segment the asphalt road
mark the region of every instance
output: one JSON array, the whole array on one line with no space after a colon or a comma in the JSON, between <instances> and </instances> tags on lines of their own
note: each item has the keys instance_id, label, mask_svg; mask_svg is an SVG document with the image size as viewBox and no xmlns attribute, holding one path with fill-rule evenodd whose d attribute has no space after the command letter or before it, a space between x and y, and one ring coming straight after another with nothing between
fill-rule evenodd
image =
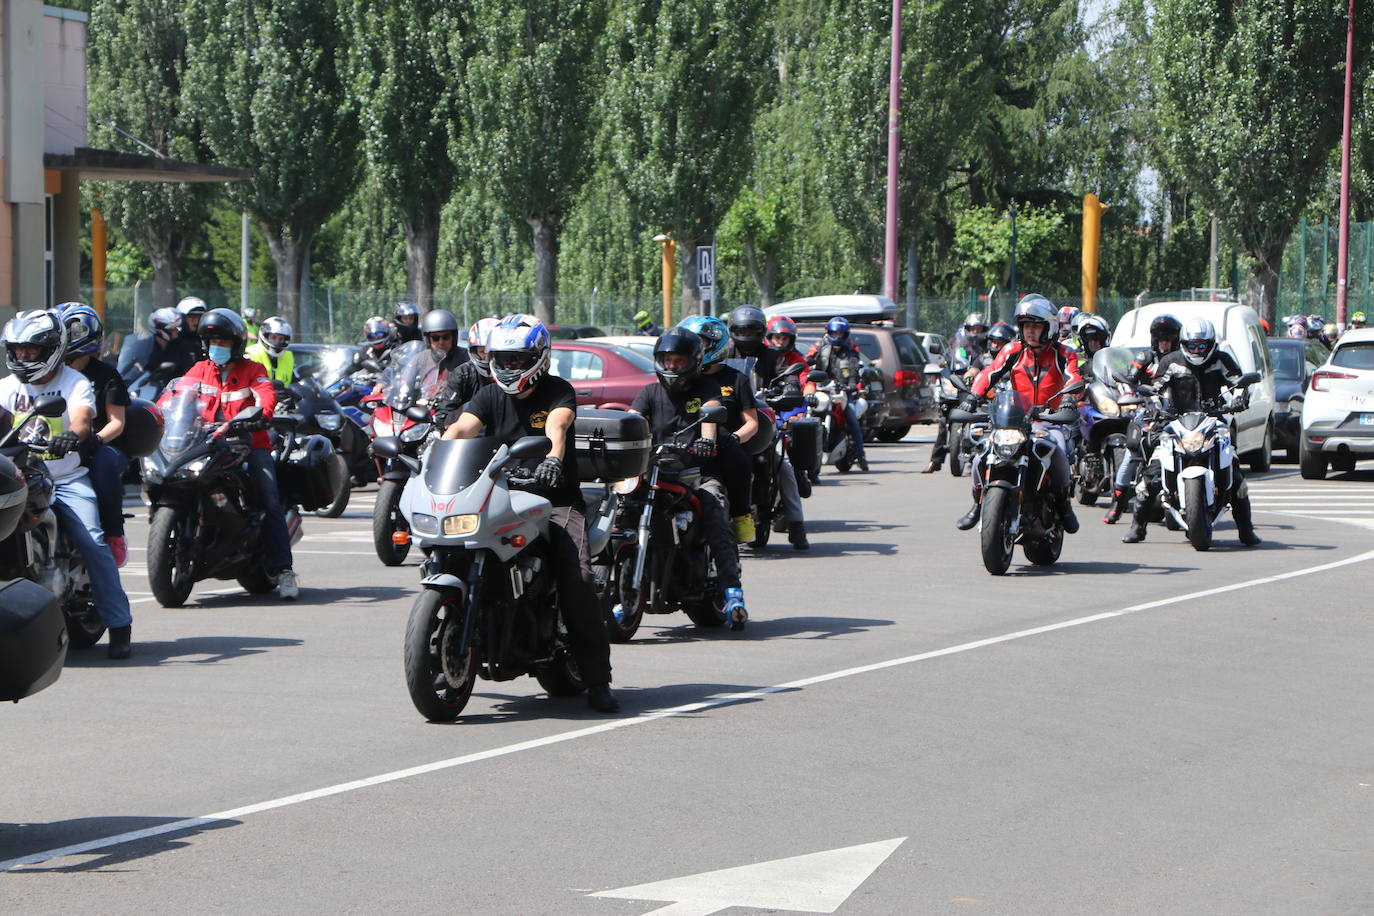
<instances>
[{"instance_id":1,"label":"asphalt road","mask_svg":"<svg viewBox=\"0 0 1374 916\"><path fill-rule=\"evenodd\" d=\"M76 652L56 686L0 713L6 761L0 786L0 913L362 913L400 911L605 914L795 911L865 913L1374 913L1374 618L1369 614L1374 474L1304 483L1288 465L1252 485L1262 549L1239 549L1228 521L1211 553L1195 553L1181 535L1153 527L1145 544L1126 546L1087 509L1058 566L989 577L978 559L976 535L952 528L967 502L967 480L915 474L929 448L916 437L872 450L873 474L827 477L807 505L814 551L798 556L785 543L744 564L752 621L744 633L696 632L683 617L654 618L612 658L624 716L594 716L579 701L546 699L532 679L480 684L463 722L430 726L413 711L401 680L401 639L417 569L384 569L371 554L368 489L341 520L308 519L296 563L304 584L300 602L251 599L229 583L204 583L187 608L167 611L151 600L137 550L124 578L135 604L135 658L123 664ZM147 537L142 518L129 531L135 546Z\"/></svg>"}]
</instances>

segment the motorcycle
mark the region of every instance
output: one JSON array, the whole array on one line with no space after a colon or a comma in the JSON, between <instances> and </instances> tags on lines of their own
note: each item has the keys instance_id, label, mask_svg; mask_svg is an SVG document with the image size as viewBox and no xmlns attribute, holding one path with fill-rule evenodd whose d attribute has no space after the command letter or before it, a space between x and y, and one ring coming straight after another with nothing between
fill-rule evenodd
<instances>
[{"instance_id":1,"label":"motorcycle","mask_svg":"<svg viewBox=\"0 0 1374 916\"><path fill-rule=\"evenodd\" d=\"M703 511L696 491L702 476L700 468L692 466L689 447L666 441L653 449L647 473L621 480L614 486L621 498L611 584L612 598L607 615L608 634L613 642L627 642L635 636L645 614L667 614L682 610L698 627L718 627L724 623L724 591L716 576L714 561L705 538ZM720 405L701 407L699 419L676 434L679 441L703 423L723 423L729 412Z\"/></svg>"},{"instance_id":2,"label":"motorcycle","mask_svg":"<svg viewBox=\"0 0 1374 916\"><path fill-rule=\"evenodd\" d=\"M748 445L753 452L752 503L756 537L750 543L754 549L765 549L771 537L774 519L780 516L782 495L779 480L784 460L789 457L795 432L793 426L817 425L815 420L797 415L806 404L795 379L802 371L802 364L794 364L770 382L768 387L757 395L760 432ZM793 469L798 479L799 496L808 497L811 491L810 480L793 463Z\"/></svg>"},{"instance_id":3,"label":"motorcycle","mask_svg":"<svg viewBox=\"0 0 1374 916\"><path fill-rule=\"evenodd\" d=\"M845 408L852 402L862 430L863 418L868 408L868 401L848 382L849 376L837 379L822 370L812 369L807 381L815 383L817 388L811 414L821 420L824 429L823 446L823 463L833 465L841 473L849 473L854 462L845 421ZM819 470L812 478L813 482L818 478Z\"/></svg>"},{"instance_id":4,"label":"motorcycle","mask_svg":"<svg viewBox=\"0 0 1374 916\"><path fill-rule=\"evenodd\" d=\"M1088 385L1086 403L1079 408L1081 440L1074 457L1074 474L1078 484L1077 500L1082 506L1093 506L1101 495L1111 493L1118 467L1126 460L1127 440L1132 417L1136 409L1130 396L1132 392L1125 379L1130 369L1133 355L1127 347L1100 349L1092 358L1093 381Z\"/></svg>"},{"instance_id":5,"label":"motorcycle","mask_svg":"<svg viewBox=\"0 0 1374 916\"><path fill-rule=\"evenodd\" d=\"M337 401L315 377L310 367L303 367L298 374L298 380L283 389L278 402L301 418L295 432L301 436L319 435L329 440L334 452L332 459L338 466L334 471L345 483L339 487L334 499L327 505L315 510L316 515L323 518L336 518L346 510L351 494L350 482L357 477L357 468L375 468L375 463L368 452L368 435L348 418Z\"/></svg>"},{"instance_id":6,"label":"motorcycle","mask_svg":"<svg viewBox=\"0 0 1374 916\"><path fill-rule=\"evenodd\" d=\"M401 444L400 454L416 460L435 431L427 394L436 384L426 378L429 365L425 356L427 348L423 341L410 341L398 348L380 379L381 391L364 399L359 406L371 412L371 425L379 486L373 510L372 533L375 552L385 566L399 566L408 555L411 545L411 533L400 504L404 488L413 474L411 463L377 454L374 447L377 439L395 437Z\"/></svg>"},{"instance_id":7,"label":"motorcycle","mask_svg":"<svg viewBox=\"0 0 1374 916\"><path fill-rule=\"evenodd\" d=\"M1007 573L1015 547L1020 542L1027 560L1035 565L1053 565L1060 556L1064 534L1049 485L1051 461L1055 445L1043 437L1034 435L1036 421L1063 424L1076 423L1079 415L1073 405L1053 411L1031 406L1021 394L1013 389L998 390L986 413L952 409L951 421L966 423L987 422L989 428L980 452L983 467L981 516L979 525L981 554L986 570L995 576ZM1084 386L1079 380L1066 386L1053 397L1077 394Z\"/></svg>"},{"instance_id":8,"label":"motorcycle","mask_svg":"<svg viewBox=\"0 0 1374 916\"><path fill-rule=\"evenodd\" d=\"M210 578L234 579L251 594L266 593L276 586L267 571L263 519L245 464L249 451L248 428L260 423L264 412L255 404L222 423L203 420L205 402L197 380L181 378L169 385L164 397L165 432L158 450L141 460L150 517L147 563L152 594L165 607L179 607L188 599L195 582ZM276 436L274 455L290 541L296 544L303 535L298 505L310 509L329 504L346 481L340 478L330 442L321 436L297 437L298 416L284 413L271 420Z\"/></svg>"},{"instance_id":9,"label":"motorcycle","mask_svg":"<svg viewBox=\"0 0 1374 916\"><path fill-rule=\"evenodd\" d=\"M557 594L547 538L552 506L547 499L517 487L523 478L505 473L511 461L544 458L552 444L546 436L524 437L509 447L490 438L436 441L422 462L405 452L398 437L381 437L372 444L377 456L405 465L414 473L401 505L411 531L429 555L421 566L421 591L412 605L404 640L404 669L407 688L416 709L429 721L456 720L470 698L477 677L500 682L531 674L551 696L573 696L584 690L559 615Z\"/></svg>"},{"instance_id":10,"label":"motorcycle","mask_svg":"<svg viewBox=\"0 0 1374 916\"><path fill-rule=\"evenodd\" d=\"M1237 461L1227 416L1237 410L1229 403L1224 403L1212 409L1174 413L1161 404L1156 409L1163 426L1154 456L1159 459L1162 473L1161 504L1165 513L1186 531L1189 542L1196 551L1210 550L1215 522L1229 504L1227 498L1232 489ZM1242 390L1258 382L1261 375L1251 372L1241 377L1234 388ZM1152 395L1155 389L1150 386L1139 386L1142 394Z\"/></svg>"}]
</instances>

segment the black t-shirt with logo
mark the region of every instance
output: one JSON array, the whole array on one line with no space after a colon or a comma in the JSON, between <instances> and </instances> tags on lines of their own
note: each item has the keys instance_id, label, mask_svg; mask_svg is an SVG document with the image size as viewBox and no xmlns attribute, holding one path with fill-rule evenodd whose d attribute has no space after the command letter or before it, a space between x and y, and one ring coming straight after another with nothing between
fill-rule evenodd
<instances>
[{"instance_id":1,"label":"black t-shirt with logo","mask_svg":"<svg viewBox=\"0 0 1374 916\"><path fill-rule=\"evenodd\" d=\"M730 432L736 432L743 424L743 411L757 406L753 387L749 379L742 373L727 365L717 372L705 377L719 385L721 404L727 408L730 415L725 425Z\"/></svg>"},{"instance_id":2,"label":"black t-shirt with logo","mask_svg":"<svg viewBox=\"0 0 1374 916\"><path fill-rule=\"evenodd\" d=\"M644 416L649 423L655 444L674 438L674 434L697 421L701 406L713 401L721 401L721 388L711 377L699 376L682 391L671 392L660 383L656 382L646 385L635 398L631 409ZM700 434L694 431L692 435L678 438L680 444L687 445Z\"/></svg>"},{"instance_id":3,"label":"black t-shirt with logo","mask_svg":"<svg viewBox=\"0 0 1374 916\"><path fill-rule=\"evenodd\" d=\"M92 432L99 432L108 422L108 405L129 406L131 401L126 383L113 366L92 357L81 371L91 381L96 405L96 415L92 427Z\"/></svg>"},{"instance_id":4,"label":"black t-shirt with logo","mask_svg":"<svg viewBox=\"0 0 1374 916\"><path fill-rule=\"evenodd\" d=\"M507 394L494 384L485 386L466 404L464 411L477 417L485 427L484 434L508 445L527 435L547 435L545 427L549 413L561 407L576 411L576 399L572 384L560 378L545 374L526 397L520 398ZM579 508L583 505L576 460L574 432L571 426L567 433L563 461L563 482L548 497L555 506L573 506ZM518 463L533 470L543 459L529 459Z\"/></svg>"}]
</instances>

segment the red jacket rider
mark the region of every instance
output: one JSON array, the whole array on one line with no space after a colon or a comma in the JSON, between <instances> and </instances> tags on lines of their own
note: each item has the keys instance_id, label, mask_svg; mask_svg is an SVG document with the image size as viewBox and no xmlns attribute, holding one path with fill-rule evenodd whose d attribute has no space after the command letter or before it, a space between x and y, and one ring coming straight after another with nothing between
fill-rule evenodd
<instances>
[{"instance_id":1,"label":"red jacket rider","mask_svg":"<svg viewBox=\"0 0 1374 916\"><path fill-rule=\"evenodd\" d=\"M973 393L983 397L1010 372L1013 388L1035 406L1044 406L1068 383L1081 380L1077 364L1077 355L1065 345L1053 341L1034 349L1019 339L1006 345L991 365L979 373L972 386Z\"/></svg>"},{"instance_id":2,"label":"red jacket rider","mask_svg":"<svg viewBox=\"0 0 1374 916\"><path fill-rule=\"evenodd\" d=\"M275 390L266 370L261 364L244 358L231 360L223 370L208 359L196 363L183 377L199 382L202 396L201 416L206 422L221 422L232 419L240 411L255 404L262 408L264 420L273 416L276 404ZM258 430L252 433L251 444L253 449L271 449L271 441L266 431Z\"/></svg>"}]
</instances>

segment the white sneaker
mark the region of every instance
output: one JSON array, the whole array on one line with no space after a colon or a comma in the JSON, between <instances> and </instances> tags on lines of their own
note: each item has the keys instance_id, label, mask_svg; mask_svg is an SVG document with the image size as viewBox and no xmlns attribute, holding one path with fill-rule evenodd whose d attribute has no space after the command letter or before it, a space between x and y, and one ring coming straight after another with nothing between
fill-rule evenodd
<instances>
[{"instance_id":1,"label":"white sneaker","mask_svg":"<svg viewBox=\"0 0 1374 916\"><path fill-rule=\"evenodd\" d=\"M284 600L293 600L298 597L299 589L299 580L297 574L293 570L288 568L278 573L276 577L276 584L279 597Z\"/></svg>"}]
</instances>

